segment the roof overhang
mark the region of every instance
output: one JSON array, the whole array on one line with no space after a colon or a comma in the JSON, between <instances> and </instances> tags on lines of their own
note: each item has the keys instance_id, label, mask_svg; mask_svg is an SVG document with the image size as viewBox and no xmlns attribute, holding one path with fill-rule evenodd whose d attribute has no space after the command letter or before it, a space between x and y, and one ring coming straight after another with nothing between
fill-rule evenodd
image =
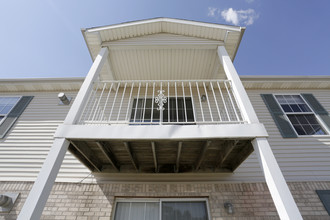
<instances>
[{"instance_id":1,"label":"roof overhang","mask_svg":"<svg viewBox=\"0 0 330 220\"><path fill-rule=\"evenodd\" d=\"M241 75L240 78L243 84L246 89L330 89L330 76L315 76L311 75L307 76L299 76L267 75L269 76L261 75ZM7 79L0 79L0 92L13 92L36 91L78 91L82 83L83 83L84 77L66 77L64 78L41 78Z\"/></svg>"},{"instance_id":2,"label":"roof overhang","mask_svg":"<svg viewBox=\"0 0 330 220\"><path fill-rule=\"evenodd\" d=\"M102 47L108 47L110 52L108 61L103 69L101 73L101 78L105 80L118 79L183 79L188 77L191 79L198 79L221 78L224 74L218 59L216 49L220 45L225 46L228 53L232 60L234 60L245 29L244 27L216 24L168 18L155 18L153 19L143 20L93 28L83 29L81 30L93 61ZM178 68L174 68L177 64ZM166 66L171 68L166 69Z\"/></svg>"}]
</instances>

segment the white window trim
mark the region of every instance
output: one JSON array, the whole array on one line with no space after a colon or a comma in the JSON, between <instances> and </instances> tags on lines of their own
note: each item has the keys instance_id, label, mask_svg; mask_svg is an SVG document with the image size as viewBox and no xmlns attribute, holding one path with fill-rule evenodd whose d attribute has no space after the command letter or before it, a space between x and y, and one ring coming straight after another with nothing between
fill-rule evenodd
<instances>
[{"instance_id":1,"label":"white window trim","mask_svg":"<svg viewBox=\"0 0 330 220\"><path fill-rule=\"evenodd\" d=\"M7 96L0 96L0 98L18 98L18 99L15 104L14 106L13 104L13 106L7 114L0 114L0 116L4 116L4 118L0 119L0 127L10 113L15 107L19 102L23 96L19 96L9 95Z\"/></svg>"},{"instance_id":2,"label":"white window trim","mask_svg":"<svg viewBox=\"0 0 330 220\"><path fill-rule=\"evenodd\" d=\"M210 210L208 200L208 198L193 198L187 197L183 198L174 197L170 198L115 198L115 204L112 211L112 215L111 219L114 220L115 220L115 216L118 202L145 202L143 203L152 202L158 202L159 204L159 220L161 220L162 210L162 202L169 202L184 201L189 202L198 201L205 202L206 206L206 210L208 217L207 215L208 220L211 220Z\"/></svg>"},{"instance_id":3,"label":"white window trim","mask_svg":"<svg viewBox=\"0 0 330 220\"><path fill-rule=\"evenodd\" d=\"M330 136L330 132L327 128L327 127L319 116L314 111L309 104L300 93L274 93L272 94L277 103L280 107L284 114L286 119L290 124L291 127L298 137L325 137ZM318 122L326 134L322 135L317 134L311 135L299 135L296 130L293 126L287 115L297 115L300 114L313 114L316 118ZM278 101L276 97L276 95L299 95L305 103L311 110L311 112L284 112L284 111L281 105Z\"/></svg>"}]
</instances>

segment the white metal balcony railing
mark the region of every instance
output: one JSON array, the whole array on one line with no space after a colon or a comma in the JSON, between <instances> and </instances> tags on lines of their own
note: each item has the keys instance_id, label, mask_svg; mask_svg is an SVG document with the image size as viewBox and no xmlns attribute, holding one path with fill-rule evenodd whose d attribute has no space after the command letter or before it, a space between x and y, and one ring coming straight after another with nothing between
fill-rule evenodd
<instances>
[{"instance_id":1,"label":"white metal balcony railing","mask_svg":"<svg viewBox=\"0 0 330 220\"><path fill-rule=\"evenodd\" d=\"M224 80L192 81L182 80L180 81L109 81L95 82L94 86L82 113L78 124L117 124L140 125L160 124L164 125L171 124L211 124L244 123L244 122L229 80Z\"/></svg>"}]
</instances>

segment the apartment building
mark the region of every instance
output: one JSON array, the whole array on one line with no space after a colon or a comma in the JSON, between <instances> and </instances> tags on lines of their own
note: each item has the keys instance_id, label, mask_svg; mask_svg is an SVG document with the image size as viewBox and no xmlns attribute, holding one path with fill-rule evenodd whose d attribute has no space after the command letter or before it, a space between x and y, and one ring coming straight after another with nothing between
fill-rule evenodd
<instances>
[{"instance_id":1,"label":"apartment building","mask_svg":"<svg viewBox=\"0 0 330 220\"><path fill-rule=\"evenodd\" d=\"M156 18L107 26L83 29L82 33L94 63L85 78L23 79L1 80L0 85L0 188L4 198L12 198L13 207L4 204L0 219L161 219L329 219L330 183L330 116L330 76L295 77L291 76L239 76L233 63L245 29L241 27L165 18Z\"/></svg>"}]
</instances>

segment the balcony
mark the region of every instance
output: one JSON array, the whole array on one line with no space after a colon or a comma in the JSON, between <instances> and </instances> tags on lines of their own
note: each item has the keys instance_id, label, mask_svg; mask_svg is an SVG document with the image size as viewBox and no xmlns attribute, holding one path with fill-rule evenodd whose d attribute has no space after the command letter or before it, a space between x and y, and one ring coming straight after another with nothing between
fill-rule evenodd
<instances>
[{"instance_id":1,"label":"balcony","mask_svg":"<svg viewBox=\"0 0 330 220\"><path fill-rule=\"evenodd\" d=\"M202 81L119 81L95 82L93 88L78 124L86 125L90 124L105 125L180 125L217 124L239 124L244 122L229 80L222 80Z\"/></svg>"},{"instance_id":2,"label":"balcony","mask_svg":"<svg viewBox=\"0 0 330 220\"><path fill-rule=\"evenodd\" d=\"M258 124L249 124L243 118L230 80L182 80L180 81L98 81L94 83L85 103L80 116L75 125L61 125L57 136L67 138L70 142L69 150L74 155L94 173L188 173L233 172L253 151L251 140L262 133L263 127Z\"/></svg>"}]
</instances>

